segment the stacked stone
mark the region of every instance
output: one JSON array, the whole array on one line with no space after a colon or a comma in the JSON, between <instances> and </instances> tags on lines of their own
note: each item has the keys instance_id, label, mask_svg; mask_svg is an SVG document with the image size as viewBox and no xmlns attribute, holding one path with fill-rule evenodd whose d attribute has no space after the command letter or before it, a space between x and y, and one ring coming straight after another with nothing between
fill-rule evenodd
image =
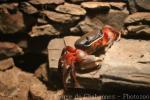
<instances>
[{"instance_id":1,"label":"stacked stone","mask_svg":"<svg viewBox=\"0 0 150 100\"><path fill-rule=\"evenodd\" d=\"M140 1L142 0L130 0L128 1L131 15L130 15L125 19L124 24L125 22L125 28L124 26L125 30L124 33L125 35L130 37L131 36L138 37L138 38L150 36L150 21L149 23L150 15L150 6L149 8L150 1L148 0Z\"/></svg>"},{"instance_id":2,"label":"stacked stone","mask_svg":"<svg viewBox=\"0 0 150 100\"><path fill-rule=\"evenodd\" d=\"M76 40L76 37L72 36L66 39L66 35L79 35L78 39L82 35L102 28L106 24L110 25L118 29L123 31L123 35L131 38L136 36L141 39L149 39L150 34L149 23L150 14L149 13L150 10L149 5L149 0L113 0L22 0L18 0L14 1L8 0L1 0L0 3L0 98L4 99L8 99L28 100L29 98L34 99L50 100L49 94L56 98L60 93L53 94L55 93L48 90L47 91L47 87L53 87L57 88L55 80L50 80L51 76L54 77L54 75L49 75L49 69L54 66L48 66L47 58L48 54L47 48L49 41L54 45L56 44L59 45L58 43L53 43L57 37L60 41L64 40L68 43L74 41L74 37ZM55 56L55 51L53 52L54 56L49 55L49 59L50 58L57 63L60 55ZM95 76L99 78L98 74ZM22 70L18 69L19 66ZM30 64L34 62L34 65ZM105 73L105 68L103 72ZM44 82L45 84L41 83ZM26 64L26 66L23 65Z\"/></svg>"}]
</instances>

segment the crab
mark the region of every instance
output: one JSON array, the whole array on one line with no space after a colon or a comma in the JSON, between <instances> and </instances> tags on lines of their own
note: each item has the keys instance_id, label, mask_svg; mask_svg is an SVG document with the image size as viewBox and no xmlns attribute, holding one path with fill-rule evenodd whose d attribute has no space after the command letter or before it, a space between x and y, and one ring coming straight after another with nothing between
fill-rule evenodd
<instances>
[{"instance_id":1,"label":"crab","mask_svg":"<svg viewBox=\"0 0 150 100\"><path fill-rule=\"evenodd\" d=\"M84 51L88 53L88 54L92 54L102 48L108 47L109 49L111 45L116 41L120 40L121 36L121 32L120 32L116 29L111 26L107 25L106 25L101 29L103 30L96 30L96 32L92 33L94 32L88 33L84 35L78 40L75 43L75 47Z\"/></svg>"},{"instance_id":2,"label":"crab","mask_svg":"<svg viewBox=\"0 0 150 100\"><path fill-rule=\"evenodd\" d=\"M63 85L66 90L66 80L69 72L74 82L75 87L80 88L81 86L76 77L76 68L79 67L81 69L95 69L100 68L101 62L102 64L102 59L99 58L94 55L91 55L99 49L103 47L108 47L113 44L113 42L118 40L119 38L120 40L120 35L119 31L118 31L110 26L107 25L102 28L101 32L99 31L95 33L86 34L78 40L76 41L75 46L76 48L69 46L67 46L63 49L62 54L59 60L59 69L62 69L62 75Z\"/></svg>"}]
</instances>

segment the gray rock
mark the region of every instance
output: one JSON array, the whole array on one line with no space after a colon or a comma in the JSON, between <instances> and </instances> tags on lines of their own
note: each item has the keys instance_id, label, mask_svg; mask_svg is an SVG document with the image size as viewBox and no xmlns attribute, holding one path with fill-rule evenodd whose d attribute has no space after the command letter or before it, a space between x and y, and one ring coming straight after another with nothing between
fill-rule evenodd
<instances>
[{"instance_id":1,"label":"gray rock","mask_svg":"<svg viewBox=\"0 0 150 100\"><path fill-rule=\"evenodd\" d=\"M150 58L150 44L149 46L150 41L141 40L143 41L128 39L130 40L122 39L120 41L115 43L108 51L105 56L104 61L102 65L100 73L101 79L103 84L107 84L107 83L123 85L127 86L140 87L150 87Z\"/></svg>"},{"instance_id":2,"label":"gray rock","mask_svg":"<svg viewBox=\"0 0 150 100\"><path fill-rule=\"evenodd\" d=\"M20 5L20 7L19 7L24 13L29 14L33 14L38 13L38 10L33 6L29 3L27 2L21 2Z\"/></svg>"},{"instance_id":3,"label":"gray rock","mask_svg":"<svg viewBox=\"0 0 150 100\"><path fill-rule=\"evenodd\" d=\"M64 3L64 0L30 0L29 2L32 4L37 5L50 4L60 4Z\"/></svg>"},{"instance_id":4,"label":"gray rock","mask_svg":"<svg viewBox=\"0 0 150 100\"><path fill-rule=\"evenodd\" d=\"M85 33L83 34L89 33L102 28L103 24L100 19L99 21L97 18L93 18L87 17L82 21L80 22L74 27L70 28L70 31L74 33Z\"/></svg>"},{"instance_id":5,"label":"gray rock","mask_svg":"<svg viewBox=\"0 0 150 100\"><path fill-rule=\"evenodd\" d=\"M43 65L42 63L34 73L35 76L39 79L44 82L48 82L49 81L48 78L48 73L47 68L48 64L47 63L43 63Z\"/></svg>"},{"instance_id":6,"label":"gray rock","mask_svg":"<svg viewBox=\"0 0 150 100\"><path fill-rule=\"evenodd\" d=\"M123 10L127 8L127 4L123 2L111 2L109 3L112 9L114 9Z\"/></svg>"},{"instance_id":7,"label":"gray rock","mask_svg":"<svg viewBox=\"0 0 150 100\"><path fill-rule=\"evenodd\" d=\"M139 38L143 38L140 36L145 36L150 35L150 30L149 32L150 27L149 22L150 24L150 14L145 12L137 12L139 13L135 13L130 15L126 18L124 22L125 24L125 26L124 35L131 36L137 36L138 37L139 35Z\"/></svg>"},{"instance_id":8,"label":"gray rock","mask_svg":"<svg viewBox=\"0 0 150 100\"><path fill-rule=\"evenodd\" d=\"M125 23L123 23L125 19L129 14L129 12L125 11L113 10L111 10L107 13L103 14L99 13L95 14L94 18L95 17L97 19L101 20L103 24L104 22L104 25L112 25L110 26L117 28L115 29L121 30L123 28L124 24Z\"/></svg>"},{"instance_id":9,"label":"gray rock","mask_svg":"<svg viewBox=\"0 0 150 100\"><path fill-rule=\"evenodd\" d=\"M0 42L0 59L8 58L14 56L21 54L23 54L24 53L22 49L23 48L21 48L17 45L15 43L7 42Z\"/></svg>"},{"instance_id":10,"label":"gray rock","mask_svg":"<svg viewBox=\"0 0 150 100\"><path fill-rule=\"evenodd\" d=\"M8 13L1 13L0 16L0 32L4 34L12 34L23 31L24 30L26 26L24 20L23 14L21 12L17 11L17 12L12 14Z\"/></svg>"},{"instance_id":11,"label":"gray rock","mask_svg":"<svg viewBox=\"0 0 150 100\"><path fill-rule=\"evenodd\" d=\"M15 66L14 62L12 58L7 58L9 59L0 60L0 71L4 71L13 67L14 66Z\"/></svg>"},{"instance_id":12,"label":"gray rock","mask_svg":"<svg viewBox=\"0 0 150 100\"><path fill-rule=\"evenodd\" d=\"M141 11L150 11L150 7L149 4L150 6L150 1L148 0L135 0L136 5L140 8L138 9L141 9Z\"/></svg>"},{"instance_id":13,"label":"gray rock","mask_svg":"<svg viewBox=\"0 0 150 100\"><path fill-rule=\"evenodd\" d=\"M85 15L86 14L86 10L83 9L83 7L82 9L80 5L71 4L67 3L63 4L65 5L60 5L56 7L56 11L64 13L66 13L74 15Z\"/></svg>"},{"instance_id":14,"label":"gray rock","mask_svg":"<svg viewBox=\"0 0 150 100\"><path fill-rule=\"evenodd\" d=\"M130 24L138 22L150 22L150 13L146 12L138 12L133 14L132 14L127 17L124 22L126 23L124 24Z\"/></svg>"},{"instance_id":15,"label":"gray rock","mask_svg":"<svg viewBox=\"0 0 150 100\"><path fill-rule=\"evenodd\" d=\"M46 16L47 16L49 20L59 23L72 23L80 19L80 17L76 16L71 16L73 15L59 13L51 11L42 11L41 13Z\"/></svg>"},{"instance_id":16,"label":"gray rock","mask_svg":"<svg viewBox=\"0 0 150 100\"><path fill-rule=\"evenodd\" d=\"M50 36L53 35L59 35L60 33L55 27L49 24L45 25L37 26L33 26L32 28L32 31L30 32L29 33L30 36L33 37L37 36L50 35Z\"/></svg>"},{"instance_id":17,"label":"gray rock","mask_svg":"<svg viewBox=\"0 0 150 100\"><path fill-rule=\"evenodd\" d=\"M135 0L128 0L129 9L130 13L134 13L138 11L137 7L136 6Z\"/></svg>"}]
</instances>

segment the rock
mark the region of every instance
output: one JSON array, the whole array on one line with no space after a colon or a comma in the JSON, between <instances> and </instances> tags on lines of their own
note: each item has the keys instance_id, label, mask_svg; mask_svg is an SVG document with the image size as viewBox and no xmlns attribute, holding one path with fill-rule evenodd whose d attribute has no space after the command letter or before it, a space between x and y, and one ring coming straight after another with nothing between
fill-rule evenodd
<instances>
[{"instance_id":1,"label":"rock","mask_svg":"<svg viewBox=\"0 0 150 100\"><path fill-rule=\"evenodd\" d=\"M86 10L85 10L78 5L66 3L64 5L60 5L56 7L56 11L69 14L76 15L85 15L86 14Z\"/></svg>"},{"instance_id":2,"label":"rock","mask_svg":"<svg viewBox=\"0 0 150 100\"><path fill-rule=\"evenodd\" d=\"M140 25L132 26L133 25L127 27L128 34L127 32L127 34L131 36L137 36L142 34L143 35L150 35L150 27L147 25Z\"/></svg>"},{"instance_id":3,"label":"rock","mask_svg":"<svg viewBox=\"0 0 150 100\"><path fill-rule=\"evenodd\" d=\"M128 15L129 13L125 11L113 10L111 10L107 13L103 13L103 14L99 12L100 13L94 13L96 14L90 17L94 17L92 18L99 20L105 25L112 25L110 26L117 28L115 29L121 30L123 28L124 24L125 23L123 23L125 19Z\"/></svg>"},{"instance_id":4,"label":"rock","mask_svg":"<svg viewBox=\"0 0 150 100\"><path fill-rule=\"evenodd\" d=\"M15 66L13 59L14 58L7 58L9 59L0 60L0 71L4 71L13 67L14 66Z\"/></svg>"},{"instance_id":5,"label":"rock","mask_svg":"<svg viewBox=\"0 0 150 100\"><path fill-rule=\"evenodd\" d=\"M124 22L125 24L125 26L124 35L129 36L136 36L140 38L142 38L144 36L150 36L150 30L149 32L150 27L149 22L150 24L150 14L145 12L138 12L140 13L135 13L130 15L126 18Z\"/></svg>"},{"instance_id":6,"label":"rock","mask_svg":"<svg viewBox=\"0 0 150 100\"><path fill-rule=\"evenodd\" d=\"M53 26L49 24L46 25L37 26L33 26L32 28L32 31L28 34L32 37L39 36L47 35L54 36L55 34L55 36L60 34L60 32Z\"/></svg>"},{"instance_id":7,"label":"rock","mask_svg":"<svg viewBox=\"0 0 150 100\"><path fill-rule=\"evenodd\" d=\"M45 17L43 18L39 18L38 17L37 22L42 25L47 24L48 24L48 22Z\"/></svg>"},{"instance_id":8,"label":"rock","mask_svg":"<svg viewBox=\"0 0 150 100\"><path fill-rule=\"evenodd\" d=\"M49 91L48 99L49 98L48 100L53 100L51 99L58 100L63 100L62 97L64 97L64 90L63 89L59 90L55 91L57 92L53 91L55 92Z\"/></svg>"},{"instance_id":9,"label":"rock","mask_svg":"<svg viewBox=\"0 0 150 100\"><path fill-rule=\"evenodd\" d=\"M5 72L0 72L0 98L1 96L6 98L5 100L13 99L16 100L36 100L34 99L43 100L51 100L51 98L58 98L57 96L60 94L55 94L54 92L48 91L45 85L35 77L34 76L33 74L24 72L19 69L15 67L11 68L13 69L6 70Z\"/></svg>"},{"instance_id":10,"label":"rock","mask_svg":"<svg viewBox=\"0 0 150 100\"><path fill-rule=\"evenodd\" d=\"M45 4L43 5L50 4L60 4L64 3L64 0L30 0L29 2L34 5L42 5Z\"/></svg>"},{"instance_id":11,"label":"rock","mask_svg":"<svg viewBox=\"0 0 150 100\"><path fill-rule=\"evenodd\" d=\"M4 34L12 34L23 31L24 30L26 26L24 20L23 14L21 12L17 11L17 12L12 14L8 13L1 13L0 16L0 32Z\"/></svg>"},{"instance_id":12,"label":"rock","mask_svg":"<svg viewBox=\"0 0 150 100\"><path fill-rule=\"evenodd\" d=\"M127 4L122 2L111 2L109 3L112 9L115 8L113 9L124 10L126 7L127 9Z\"/></svg>"},{"instance_id":13,"label":"rock","mask_svg":"<svg viewBox=\"0 0 150 100\"><path fill-rule=\"evenodd\" d=\"M2 59L14 56L21 54L23 54L23 51L19 46L14 43L8 42L0 42L0 59Z\"/></svg>"},{"instance_id":14,"label":"rock","mask_svg":"<svg viewBox=\"0 0 150 100\"><path fill-rule=\"evenodd\" d=\"M129 9L130 13L134 13L138 11L135 1L136 0L128 0Z\"/></svg>"},{"instance_id":15,"label":"rock","mask_svg":"<svg viewBox=\"0 0 150 100\"><path fill-rule=\"evenodd\" d=\"M140 34L144 33L145 33L145 34L150 36L150 26L149 28L145 28L139 31L137 31L138 34L142 33ZM150 38L149 37L149 39L150 39Z\"/></svg>"},{"instance_id":16,"label":"rock","mask_svg":"<svg viewBox=\"0 0 150 100\"><path fill-rule=\"evenodd\" d=\"M39 80L35 78L31 81L30 86L30 91L29 91L31 95L32 100L45 100L45 99L47 96L48 91L47 90L46 86L42 84L43 83L39 81Z\"/></svg>"},{"instance_id":17,"label":"rock","mask_svg":"<svg viewBox=\"0 0 150 100\"><path fill-rule=\"evenodd\" d=\"M102 28L103 24L101 21L102 20L95 19L97 18L93 19L95 18L86 17L83 21L79 22L76 26L71 28L70 31L74 33L85 33L83 34L89 33Z\"/></svg>"},{"instance_id":18,"label":"rock","mask_svg":"<svg viewBox=\"0 0 150 100\"><path fill-rule=\"evenodd\" d=\"M67 46L71 46L74 47L74 44L76 40L80 38L81 37L73 36L66 36L66 38L65 36L63 40L62 38L60 39L54 39L51 41L50 42L48 46L49 61L49 65L50 71L57 71L58 69L58 62L61 55L62 50L65 46L66 43ZM98 89L96 88L100 87L99 75L99 71L101 70L94 70L89 73L77 73L78 78L77 76L77 78L83 87L87 89ZM70 77L69 76L67 82L68 86L67 87L71 88L75 88L73 86L73 84ZM55 45L58 44L60 45Z\"/></svg>"},{"instance_id":19,"label":"rock","mask_svg":"<svg viewBox=\"0 0 150 100\"><path fill-rule=\"evenodd\" d=\"M0 12L3 13L15 13L17 11L18 3L3 3L1 4L0 5L0 10L1 8Z\"/></svg>"},{"instance_id":20,"label":"rock","mask_svg":"<svg viewBox=\"0 0 150 100\"><path fill-rule=\"evenodd\" d=\"M101 68L100 74L101 78L99 79L103 81L101 83L110 85L117 84L117 86L121 86L125 85L126 87L130 86L135 87L143 87L150 88L150 58L150 44L149 46L150 41L143 40L139 41L139 40L130 39L126 40L127 39L122 39L118 42L117 42L108 50L104 59L104 61Z\"/></svg>"},{"instance_id":21,"label":"rock","mask_svg":"<svg viewBox=\"0 0 150 100\"><path fill-rule=\"evenodd\" d=\"M49 80L48 79L48 75L47 68L48 64L46 63L44 63L40 65L39 68L35 71L34 75L39 79L44 82L48 82Z\"/></svg>"},{"instance_id":22,"label":"rock","mask_svg":"<svg viewBox=\"0 0 150 100\"><path fill-rule=\"evenodd\" d=\"M84 2L82 4L81 2L81 6L84 8L91 9L110 9L110 7L109 3L105 2Z\"/></svg>"},{"instance_id":23,"label":"rock","mask_svg":"<svg viewBox=\"0 0 150 100\"><path fill-rule=\"evenodd\" d=\"M79 36L65 36L64 39L65 44L68 46L75 47L75 45L74 45L76 41L77 40L81 37Z\"/></svg>"},{"instance_id":24,"label":"rock","mask_svg":"<svg viewBox=\"0 0 150 100\"><path fill-rule=\"evenodd\" d=\"M85 2L89 0L70 0L71 2L76 3Z\"/></svg>"},{"instance_id":25,"label":"rock","mask_svg":"<svg viewBox=\"0 0 150 100\"><path fill-rule=\"evenodd\" d=\"M49 64L49 68L54 69L52 68L57 69L58 67L58 65L59 59L61 55L62 51L65 46L64 41L65 40L57 38L52 40L51 40L48 45L48 54ZM57 44L59 45L56 45Z\"/></svg>"},{"instance_id":26,"label":"rock","mask_svg":"<svg viewBox=\"0 0 150 100\"><path fill-rule=\"evenodd\" d=\"M28 100L28 96L29 86L27 86L31 83L30 82L26 80L31 80L31 74L26 74L18 69L19 68L13 67L12 69L8 70L7 70L4 72L0 72L0 96L5 97L6 97L16 100Z\"/></svg>"},{"instance_id":27,"label":"rock","mask_svg":"<svg viewBox=\"0 0 150 100\"><path fill-rule=\"evenodd\" d=\"M124 22L126 23L124 24L130 24L140 22L150 22L150 13L146 12L138 12L133 14L132 14L127 17Z\"/></svg>"},{"instance_id":28,"label":"rock","mask_svg":"<svg viewBox=\"0 0 150 100\"><path fill-rule=\"evenodd\" d=\"M76 16L71 16L73 15L59 13L51 11L42 11L42 15L43 14L48 17L49 20L59 23L63 23L64 24L68 23L72 23L80 19L80 17Z\"/></svg>"},{"instance_id":29,"label":"rock","mask_svg":"<svg viewBox=\"0 0 150 100\"><path fill-rule=\"evenodd\" d=\"M33 6L29 3L27 2L21 2L20 5L20 7L19 7L24 13L29 14L33 14L38 13L38 10Z\"/></svg>"},{"instance_id":30,"label":"rock","mask_svg":"<svg viewBox=\"0 0 150 100\"><path fill-rule=\"evenodd\" d=\"M150 5L149 7L150 1L148 0L135 0L136 5L139 7L140 11L150 11Z\"/></svg>"},{"instance_id":31,"label":"rock","mask_svg":"<svg viewBox=\"0 0 150 100\"><path fill-rule=\"evenodd\" d=\"M148 28L148 25L137 25L133 26L131 25L127 27L127 30L130 32L135 32L139 31L144 28Z\"/></svg>"}]
</instances>

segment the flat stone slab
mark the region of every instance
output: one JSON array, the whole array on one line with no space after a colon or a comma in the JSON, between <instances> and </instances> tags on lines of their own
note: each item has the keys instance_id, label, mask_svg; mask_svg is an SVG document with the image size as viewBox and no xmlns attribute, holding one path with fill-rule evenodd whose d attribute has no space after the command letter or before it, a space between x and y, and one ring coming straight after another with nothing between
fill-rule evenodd
<instances>
[{"instance_id":1,"label":"flat stone slab","mask_svg":"<svg viewBox=\"0 0 150 100\"><path fill-rule=\"evenodd\" d=\"M64 40L59 38L57 38L52 40L51 40L48 45L48 52L49 64L49 68L52 68L57 69L58 67L59 58L60 58L63 48L65 47Z\"/></svg>"},{"instance_id":2,"label":"flat stone slab","mask_svg":"<svg viewBox=\"0 0 150 100\"><path fill-rule=\"evenodd\" d=\"M108 84L118 84L118 86L123 86L142 87L150 87L150 44L149 46L150 41L142 40L122 39L118 42L114 43L114 45L107 51L102 64L101 69L93 71L93 72L81 74L77 73L77 78L83 88L90 89L101 90L102 86ZM74 88L73 84L68 78L68 87Z\"/></svg>"},{"instance_id":3,"label":"flat stone slab","mask_svg":"<svg viewBox=\"0 0 150 100\"><path fill-rule=\"evenodd\" d=\"M126 39L122 39L118 42L115 42L112 46L106 53L104 57L104 60L102 64L100 69L95 70L87 72L78 72L76 73L77 77L77 80L80 82L81 88L88 89L101 90L102 86L106 84L118 84L118 86L122 85L136 87L150 87L150 45L150 40L140 40ZM55 62L55 67L54 67L52 58L55 59L60 57L56 56L58 57L51 56L54 55L56 51L51 51L53 47L52 46L53 41L57 41L55 39L49 43L49 58L50 68L54 68L57 69L58 67L58 59L56 64ZM68 45L73 46L75 41L77 38L78 37L74 37L70 36L72 37L65 37L64 40L62 38L61 41L66 41L66 45ZM70 88L75 88L71 79L70 76L68 76L67 81L67 87ZM62 45L57 48L62 48L63 45ZM54 45L59 44L55 42ZM60 51L63 49L59 49Z\"/></svg>"},{"instance_id":4,"label":"flat stone slab","mask_svg":"<svg viewBox=\"0 0 150 100\"><path fill-rule=\"evenodd\" d=\"M112 83L123 85L139 87L141 86L150 87L150 44L150 40L136 40L128 39L130 40L122 39L118 42L113 45L108 51L104 59L100 73L101 79L103 84L109 83L113 84Z\"/></svg>"},{"instance_id":5,"label":"flat stone slab","mask_svg":"<svg viewBox=\"0 0 150 100\"><path fill-rule=\"evenodd\" d=\"M15 64L13 58L8 58L6 59L0 60L0 71L4 71L15 66Z\"/></svg>"}]
</instances>

